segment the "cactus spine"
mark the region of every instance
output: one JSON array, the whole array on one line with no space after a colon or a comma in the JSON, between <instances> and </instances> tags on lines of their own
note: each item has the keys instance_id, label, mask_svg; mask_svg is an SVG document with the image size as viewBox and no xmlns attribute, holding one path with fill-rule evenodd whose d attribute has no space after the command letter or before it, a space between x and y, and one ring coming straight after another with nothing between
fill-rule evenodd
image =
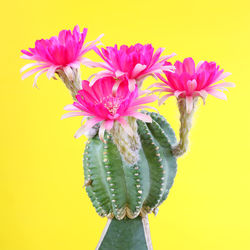
<instances>
[{"instance_id":1,"label":"cactus spine","mask_svg":"<svg viewBox=\"0 0 250 250\"><path fill-rule=\"evenodd\" d=\"M176 143L176 139L173 131L165 119L160 115L156 113L148 113L152 118L152 123L147 123L137 120L138 132L141 144L138 160L135 164L128 164L122 157L117 147L114 143L111 135L105 133L105 144L96 136L88 140L84 154L84 172L85 176L86 190L97 212L101 216L111 218L115 217L116 219L121 220L126 216L131 219L135 218L140 214L144 215L153 211L166 199L173 182L176 172L177 167L176 160L172 153L172 148Z\"/></svg>"}]
</instances>

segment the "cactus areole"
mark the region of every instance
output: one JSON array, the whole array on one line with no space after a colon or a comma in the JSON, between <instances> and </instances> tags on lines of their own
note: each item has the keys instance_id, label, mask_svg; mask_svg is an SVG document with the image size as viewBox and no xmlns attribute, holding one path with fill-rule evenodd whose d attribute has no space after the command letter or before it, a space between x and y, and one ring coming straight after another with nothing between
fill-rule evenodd
<instances>
[{"instance_id":1,"label":"cactus areole","mask_svg":"<svg viewBox=\"0 0 250 250\"><path fill-rule=\"evenodd\" d=\"M135 223L131 220L140 217L147 217L147 213L156 212L161 203L165 201L168 195L176 174L177 167L176 160L172 153L172 148L176 143L175 135L172 129L164 117L157 113L146 113L152 117L152 123L147 123L137 120L137 130L140 140L140 145L138 161L134 164L130 164L126 161L113 140L111 134L106 133L104 142L101 141L97 135L88 140L85 148L83 164L84 166L85 184L87 192L97 213L101 216L111 219L116 220L115 226L119 228L119 221L124 220L128 223L121 222L121 227L126 225L129 229L130 223ZM122 248L116 249L129 249L127 245ZM141 246L137 249L148 249Z\"/></svg>"}]
</instances>

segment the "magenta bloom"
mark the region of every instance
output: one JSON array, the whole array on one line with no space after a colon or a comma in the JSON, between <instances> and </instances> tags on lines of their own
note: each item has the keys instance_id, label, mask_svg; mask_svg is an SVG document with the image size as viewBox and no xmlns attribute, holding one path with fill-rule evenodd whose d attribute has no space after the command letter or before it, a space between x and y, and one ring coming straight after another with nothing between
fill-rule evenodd
<instances>
[{"instance_id":1,"label":"magenta bloom","mask_svg":"<svg viewBox=\"0 0 250 250\"><path fill-rule=\"evenodd\" d=\"M225 87L234 87L234 84L230 82L223 82L218 84L214 84L230 75L230 73L223 73L224 71L217 66L215 62L210 62L204 61L199 62L196 68L193 58L185 58L182 64L180 61L176 61L174 65L176 69L174 73L166 71L165 72L166 79L159 74L157 74L158 78L163 81L162 82L154 84L150 87L159 87L152 92L169 93L162 97L159 101L160 106L169 96L175 96L178 98L186 98L186 103L187 111L190 113L193 107L193 98L198 96L202 97L204 101L208 94L209 94L221 99L226 99L226 95L218 90L226 90ZM168 65L171 63L167 63Z\"/></svg>"},{"instance_id":2,"label":"magenta bloom","mask_svg":"<svg viewBox=\"0 0 250 250\"><path fill-rule=\"evenodd\" d=\"M42 74L46 72L49 79L54 76L54 73L59 69L64 71L66 75L70 73L72 69L80 67L80 63L87 63L88 59L81 57L86 53L96 47L97 43L101 37L101 36L94 41L84 44L85 39L87 34L87 30L88 29L84 28L82 33L80 32L78 24L72 32L69 30L63 30L59 33L58 37L54 36L49 39L43 40L45 39L37 40L35 43L35 48L29 48L29 51L25 50L20 51L23 53L22 58L37 61L26 65L21 69L21 73L29 68L30 70L23 75L22 78L23 79L37 72L38 72L35 77L34 84L35 86L38 77ZM36 68L30 69L32 67Z\"/></svg>"},{"instance_id":3,"label":"magenta bloom","mask_svg":"<svg viewBox=\"0 0 250 250\"><path fill-rule=\"evenodd\" d=\"M160 57L164 49L160 48L154 52L154 49L151 44L144 45L138 44L129 47L123 44L119 50L116 44L114 47L106 47L106 49L102 48L102 52L96 48L94 49L99 56L105 61L101 63L93 63L92 66L104 68L106 70L97 73L90 83L91 86L99 79L107 76L111 76L117 79L122 80L126 79L128 81L129 89L132 92L135 88L136 83L140 84L147 76L152 75L154 76L157 73L162 73L163 70L167 71L173 69L173 66L165 65L164 64L165 61L175 55L174 53L169 56ZM119 80L116 84L119 85Z\"/></svg>"},{"instance_id":4,"label":"magenta bloom","mask_svg":"<svg viewBox=\"0 0 250 250\"><path fill-rule=\"evenodd\" d=\"M132 134L132 130L124 118L130 116L141 120L145 122L152 122L151 117L145 114L138 112L139 109L150 107L143 105L154 101L158 98L154 95L143 97L139 97L137 85L131 93L128 88L128 84L126 80L121 82L115 94L113 93L112 89L116 82L113 77L106 77L96 81L95 86L90 87L88 81L82 81L82 90L78 91L79 94L76 96L77 102L74 102L73 105L66 105L65 110L74 112L67 113L61 118L66 118L74 116L85 116L84 119L89 118L83 126L76 132L75 137L77 138L82 135L98 123L102 123L99 130L99 136L101 140L104 140L104 130L110 131L115 121L121 124L121 125L128 134Z\"/></svg>"}]
</instances>

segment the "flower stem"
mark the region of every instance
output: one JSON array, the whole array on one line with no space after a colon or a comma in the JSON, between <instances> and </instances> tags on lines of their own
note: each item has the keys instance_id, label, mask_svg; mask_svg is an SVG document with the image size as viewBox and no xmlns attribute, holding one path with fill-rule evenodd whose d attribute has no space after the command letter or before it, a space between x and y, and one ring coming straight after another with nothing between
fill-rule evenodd
<instances>
[{"instance_id":1,"label":"flower stem","mask_svg":"<svg viewBox=\"0 0 250 250\"><path fill-rule=\"evenodd\" d=\"M80 73L79 69L72 69L69 75L68 75L62 70L58 70L57 73L60 78L64 83L65 85L69 90L74 100L76 100L75 96L76 96L81 87L81 80Z\"/></svg>"},{"instance_id":2,"label":"flower stem","mask_svg":"<svg viewBox=\"0 0 250 250\"><path fill-rule=\"evenodd\" d=\"M180 128L179 132L180 136L180 139L178 143L173 149L173 155L177 157L179 157L186 153L188 149L189 140L188 137L192 126L193 116L195 112L195 109L198 98L196 96L193 100L193 107L191 111L188 114L186 104L186 99L184 98L179 98L177 99L179 111L180 113Z\"/></svg>"}]
</instances>

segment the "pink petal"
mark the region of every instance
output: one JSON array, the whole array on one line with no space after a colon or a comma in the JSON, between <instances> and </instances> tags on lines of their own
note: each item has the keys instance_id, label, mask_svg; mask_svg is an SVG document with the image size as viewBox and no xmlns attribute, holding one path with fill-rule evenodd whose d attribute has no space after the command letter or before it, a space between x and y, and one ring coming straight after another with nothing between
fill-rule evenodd
<instances>
[{"instance_id":1,"label":"pink petal","mask_svg":"<svg viewBox=\"0 0 250 250\"><path fill-rule=\"evenodd\" d=\"M48 66L40 66L42 67L38 67L31 70L27 72L22 76L22 80L23 80L33 74L45 68L48 68Z\"/></svg>"},{"instance_id":2,"label":"pink petal","mask_svg":"<svg viewBox=\"0 0 250 250\"><path fill-rule=\"evenodd\" d=\"M96 124L100 122L101 121L103 120L100 118L94 117L96 118L93 118L89 120L87 120L85 124L79 128L74 136L76 138L78 138L91 128Z\"/></svg>"},{"instance_id":3,"label":"pink petal","mask_svg":"<svg viewBox=\"0 0 250 250\"><path fill-rule=\"evenodd\" d=\"M136 76L142 72L147 66L139 63L137 64L136 64L132 72L132 78L136 78Z\"/></svg>"},{"instance_id":4,"label":"pink petal","mask_svg":"<svg viewBox=\"0 0 250 250\"><path fill-rule=\"evenodd\" d=\"M198 91L194 92L196 93L202 98L204 106L205 104L206 98L208 94L205 90L200 90L202 91Z\"/></svg>"},{"instance_id":5,"label":"pink petal","mask_svg":"<svg viewBox=\"0 0 250 250\"><path fill-rule=\"evenodd\" d=\"M52 66L48 69L47 74L47 78L49 79L54 76L55 72L58 67L59 66Z\"/></svg>"},{"instance_id":6,"label":"pink petal","mask_svg":"<svg viewBox=\"0 0 250 250\"><path fill-rule=\"evenodd\" d=\"M119 70L116 70L115 72L115 76L118 78L124 75L125 73Z\"/></svg>"},{"instance_id":7,"label":"pink petal","mask_svg":"<svg viewBox=\"0 0 250 250\"><path fill-rule=\"evenodd\" d=\"M158 61L158 62L165 61L177 55L176 53L172 53L172 54L165 56L160 57Z\"/></svg>"},{"instance_id":8,"label":"pink petal","mask_svg":"<svg viewBox=\"0 0 250 250\"><path fill-rule=\"evenodd\" d=\"M71 63L67 66L71 66L69 67L74 68L76 69L80 68L80 62L76 61Z\"/></svg>"},{"instance_id":9,"label":"pink petal","mask_svg":"<svg viewBox=\"0 0 250 250\"><path fill-rule=\"evenodd\" d=\"M79 109L73 105L71 104L67 105L64 107L64 110L69 111L80 111L80 109Z\"/></svg>"},{"instance_id":10,"label":"pink petal","mask_svg":"<svg viewBox=\"0 0 250 250\"><path fill-rule=\"evenodd\" d=\"M191 112L193 108L193 97L191 96L186 96L186 107L187 113L191 113Z\"/></svg>"},{"instance_id":11,"label":"pink petal","mask_svg":"<svg viewBox=\"0 0 250 250\"><path fill-rule=\"evenodd\" d=\"M47 69L45 69L41 71L36 74L34 78L33 87L37 87L37 83L36 85L37 81L37 80L39 76L47 71Z\"/></svg>"},{"instance_id":12,"label":"pink petal","mask_svg":"<svg viewBox=\"0 0 250 250\"><path fill-rule=\"evenodd\" d=\"M219 76L217 79L216 78L214 82L219 81L231 75L231 73L227 72L224 73L220 75Z\"/></svg>"},{"instance_id":13,"label":"pink petal","mask_svg":"<svg viewBox=\"0 0 250 250\"><path fill-rule=\"evenodd\" d=\"M154 107L146 105L137 105L139 106L134 106L132 107L134 111L136 108L136 110L141 109L145 109L146 108L155 110L157 112L159 111Z\"/></svg>"},{"instance_id":14,"label":"pink petal","mask_svg":"<svg viewBox=\"0 0 250 250\"><path fill-rule=\"evenodd\" d=\"M231 82L224 82L222 83L213 85L208 88L226 87L235 87L235 84Z\"/></svg>"},{"instance_id":15,"label":"pink petal","mask_svg":"<svg viewBox=\"0 0 250 250\"><path fill-rule=\"evenodd\" d=\"M114 120L108 120L104 121L104 126L105 130L110 131L112 129L114 122Z\"/></svg>"},{"instance_id":16,"label":"pink petal","mask_svg":"<svg viewBox=\"0 0 250 250\"><path fill-rule=\"evenodd\" d=\"M188 80L187 83L188 91L191 93L196 89L197 85L197 83L195 79L191 80Z\"/></svg>"},{"instance_id":17,"label":"pink petal","mask_svg":"<svg viewBox=\"0 0 250 250\"><path fill-rule=\"evenodd\" d=\"M104 57L101 51L96 47L93 49L103 60L104 61L109 64L108 60ZM111 65L110 64L110 66L111 66Z\"/></svg>"},{"instance_id":18,"label":"pink petal","mask_svg":"<svg viewBox=\"0 0 250 250\"><path fill-rule=\"evenodd\" d=\"M87 58L83 57L82 58L81 57L79 61L81 61L79 62L86 66L91 67L95 67L95 65L96 63ZM98 67L97 65L96 67Z\"/></svg>"},{"instance_id":19,"label":"pink petal","mask_svg":"<svg viewBox=\"0 0 250 250\"><path fill-rule=\"evenodd\" d=\"M99 129L99 137L102 142L105 142L104 138L105 128L105 122L103 121Z\"/></svg>"},{"instance_id":20,"label":"pink petal","mask_svg":"<svg viewBox=\"0 0 250 250\"><path fill-rule=\"evenodd\" d=\"M174 72L175 68L175 66L162 66L161 69L163 71L167 71Z\"/></svg>"},{"instance_id":21,"label":"pink petal","mask_svg":"<svg viewBox=\"0 0 250 250\"><path fill-rule=\"evenodd\" d=\"M159 99L158 103L159 105L160 106L171 96L173 96L173 94L168 94L163 96Z\"/></svg>"},{"instance_id":22,"label":"pink petal","mask_svg":"<svg viewBox=\"0 0 250 250\"><path fill-rule=\"evenodd\" d=\"M83 124L77 131L74 136L76 139L83 135L84 135L84 134L86 131L85 127Z\"/></svg>"},{"instance_id":23,"label":"pink petal","mask_svg":"<svg viewBox=\"0 0 250 250\"><path fill-rule=\"evenodd\" d=\"M157 89L156 89L151 92L153 94L157 93L159 96L161 93L165 93L166 92L163 88L159 89L161 88ZM169 92L173 93L173 91L167 91L167 92L171 93Z\"/></svg>"},{"instance_id":24,"label":"pink petal","mask_svg":"<svg viewBox=\"0 0 250 250\"><path fill-rule=\"evenodd\" d=\"M31 63L27 64L21 68L20 72L22 73L23 72L29 68L36 66L43 66L45 65L39 62L37 63Z\"/></svg>"},{"instance_id":25,"label":"pink petal","mask_svg":"<svg viewBox=\"0 0 250 250\"><path fill-rule=\"evenodd\" d=\"M26 55L32 56L34 54L30 53L30 51L25 50L21 50L21 54L22 53Z\"/></svg>"},{"instance_id":26,"label":"pink petal","mask_svg":"<svg viewBox=\"0 0 250 250\"><path fill-rule=\"evenodd\" d=\"M129 91L132 92L135 90L136 80L134 79L128 79L128 83Z\"/></svg>"},{"instance_id":27,"label":"pink petal","mask_svg":"<svg viewBox=\"0 0 250 250\"><path fill-rule=\"evenodd\" d=\"M133 106L139 105L141 104L153 102L159 98L155 95L149 95L151 96L147 96L139 98L133 101L135 102L131 103L133 104Z\"/></svg>"},{"instance_id":28,"label":"pink petal","mask_svg":"<svg viewBox=\"0 0 250 250\"><path fill-rule=\"evenodd\" d=\"M113 73L108 71L100 71L102 72L97 72L99 73L95 74L95 76L90 82L89 86L92 87L96 81L102 78L110 76L113 76Z\"/></svg>"},{"instance_id":29,"label":"pink petal","mask_svg":"<svg viewBox=\"0 0 250 250\"><path fill-rule=\"evenodd\" d=\"M162 67L154 69L150 69L146 71L145 76L153 75L156 74L154 75L158 74L162 74L163 69L164 70L169 71L169 66L162 66Z\"/></svg>"},{"instance_id":30,"label":"pink petal","mask_svg":"<svg viewBox=\"0 0 250 250\"><path fill-rule=\"evenodd\" d=\"M83 112L68 112L70 113L66 113L62 115L61 119L65 119L71 117L79 116L83 116L88 115L87 113Z\"/></svg>"},{"instance_id":31,"label":"pink petal","mask_svg":"<svg viewBox=\"0 0 250 250\"><path fill-rule=\"evenodd\" d=\"M168 82L165 78L162 78L164 77L159 74L156 74L156 75L159 79L165 83L169 83Z\"/></svg>"},{"instance_id":32,"label":"pink petal","mask_svg":"<svg viewBox=\"0 0 250 250\"><path fill-rule=\"evenodd\" d=\"M97 45L94 44L100 41L100 40L104 35L105 34L101 34L96 40L86 43L82 48L81 53L81 55L85 54L87 52L92 49ZM101 45L100 43L99 45Z\"/></svg>"},{"instance_id":33,"label":"pink petal","mask_svg":"<svg viewBox=\"0 0 250 250\"><path fill-rule=\"evenodd\" d=\"M63 70L67 77L70 81L73 81L74 77L74 73L71 67L69 66L67 66L63 68Z\"/></svg>"},{"instance_id":34,"label":"pink petal","mask_svg":"<svg viewBox=\"0 0 250 250\"><path fill-rule=\"evenodd\" d=\"M155 88L155 89L147 93L147 95L149 95L157 93L164 92L164 88L162 87L163 88L158 87L160 88Z\"/></svg>"},{"instance_id":35,"label":"pink petal","mask_svg":"<svg viewBox=\"0 0 250 250\"><path fill-rule=\"evenodd\" d=\"M189 58L185 58L183 62L183 70L191 75L193 75L195 72L195 65L194 61L190 56Z\"/></svg>"},{"instance_id":36,"label":"pink petal","mask_svg":"<svg viewBox=\"0 0 250 250\"><path fill-rule=\"evenodd\" d=\"M224 100L227 100L227 96L222 92L212 89L208 90L207 89L208 94L212 95L217 98Z\"/></svg>"},{"instance_id":37,"label":"pink petal","mask_svg":"<svg viewBox=\"0 0 250 250\"><path fill-rule=\"evenodd\" d=\"M195 72L197 72L202 64L204 63L204 61L200 61L197 65L195 69Z\"/></svg>"},{"instance_id":38,"label":"pink petal","mask_svg":"<svg viewBox=\"0 0 250 250\"><path fill-rule=\"evenodd\" d=\"M178 90L174 92L175 97L177 97L178 99L179 95L181 95L183 93L185 93L185 91L180 91Z\"/></svg>"},{"instance_id":39,"label":"pink petal","mask_svg":"<svg viewBox=\"0 0 250 250\"><path fill-rule=\"evenodd\" d=\"M116 96L116 94L120 84L121 84L122 81L121 80L117 80L115 84L113 85L112 92L113 95Z\"/></svg>"},{"instance_id":40,"label":"pink petal","mask_svg":"<svg viewBox=\"0 0 250 250\"><path fill-rule=\"evenodd\" d=\"M150 89L154 87L166 87L166 84L165 84L161 82L156 82L158 83L155 83L149 86L147 89Z\"/></svg>"},{"instance_id":41,"label":"pink petal","mask_svg":"<svg viewBox=\"0 0 250 250\"><path fill-rule=\"evenodd\" d=\"M150 123L152 122L152 118L148 115L138 112L134 112L129 115L145 122Z\"/></svg>"},{"instance_id":42,"label":"pink petal","mask_svg":"<svg viewBox=\"0 0 250 250\"><path fill-rule=\"evenodd\" d=\"M94 62L86 58L82 58L81 63L82 61L82 64L88 67L92 68L101 67L99 68L104 68L104 69L112 71L112 70L106 62Z\"/></svg>"},{"instance_id":43,"label":"pink petal","mask_svg":"<svg viewBox=\"0 0 250 250\"><path fill-rule=\"evenodd\" d=\"M155 52L151 60L151 62L149 66L150 67L151 67L157 63L158 61L159 63L160 57L162 53L165 49L166 48L158 48ZM163 58L162 60L164 60Z\"/></svg>"},{"instance_id":44,"label":"pink petal","mask_svg":"<svg viewBox=\"0 0 250 250\"><path fill-rule=\"evenodd\" d=\"M140 89L138 91L138 95L141 96L147 94L148 94L152 91L148 90L144 90Z\"/></svg>"},{"instance_id":45,"label":"pink petal","mask_svg":"<svg viewBox=\"0 0 250 250\"><path fill-rule=\"evenodd\" d=\"M23 59L32 60L33 56L23 55L20 57Z\"/></svg>"}]
</instances>

